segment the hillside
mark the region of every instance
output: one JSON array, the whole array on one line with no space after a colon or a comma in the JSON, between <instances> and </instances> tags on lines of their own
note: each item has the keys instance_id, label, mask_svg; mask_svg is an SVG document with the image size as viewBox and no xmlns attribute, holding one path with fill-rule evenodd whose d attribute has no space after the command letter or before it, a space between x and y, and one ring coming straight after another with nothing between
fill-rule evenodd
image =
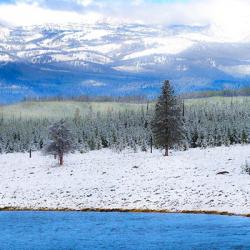
<instances>
[{"instance_id":1,"label":"hillside","mask_svg":"<svg viewBox=\"0 0 250 250\"><path fill-rule=\"evenodd\" d=\"M135 23L115 24L107 23L84 24L50 25L11 27L0 26L0 85L1 89L0 96L1 101L6 103L21 99L26 96L63 95L89 94L110 95L144 94L151 96L157 94L162 81L166 79L172 80L179 92L189 92L195 90L213 90L231 87L235 88L248 85L250 81L249 72L248 53L250 45L248 40L241 43L228 43L211 37L209 27L184 26L173 26L165 27L153 25L144 25Z\"/></svg>"}]
</instances>

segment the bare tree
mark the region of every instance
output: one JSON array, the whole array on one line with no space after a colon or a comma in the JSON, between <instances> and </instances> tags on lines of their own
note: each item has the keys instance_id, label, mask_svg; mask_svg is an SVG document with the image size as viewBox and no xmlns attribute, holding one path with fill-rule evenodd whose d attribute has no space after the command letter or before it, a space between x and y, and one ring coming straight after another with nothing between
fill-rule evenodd
<instances>
[{"instance_id":1,"label":"bare tree","mask_svg":"<svg viewBox=\"0 0 250 250\"><path fill-rule=\"evenodd\" d=\"M62 166L64 162L63 159L65 154L69 153L70 151L74 150L73 136L72 136L71 132L67 127L66 123L64 120L60 120L60 121L53 124L49 129L49 138L50 140L48 144L45 148L45 153L47 154L51 154L55 156L58 155L59 163Z\"/></svg>"}]
</instances>

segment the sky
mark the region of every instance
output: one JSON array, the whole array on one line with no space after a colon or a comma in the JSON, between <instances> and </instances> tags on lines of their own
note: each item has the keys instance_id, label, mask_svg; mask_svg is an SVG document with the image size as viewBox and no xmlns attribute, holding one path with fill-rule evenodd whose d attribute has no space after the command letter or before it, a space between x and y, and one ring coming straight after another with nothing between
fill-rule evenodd
<instances>
[{"instance_id":1,"label":"sky","mask_svg":"<svg viewBox=\"0 0 250 250\"><path fill-rule=\"evenodd\" d=\"M148 24L175 25L208 26L218 35L223 34L227 36L229 40L239 40L250 35L250 0L0 0L0 23L4 24L21 25L25 25L51 23L56 23L58 24L71 22L72 23L82 22L93 23L97 21L108 20L123 22L138 22Z\"/></svg>"}]
</instances>

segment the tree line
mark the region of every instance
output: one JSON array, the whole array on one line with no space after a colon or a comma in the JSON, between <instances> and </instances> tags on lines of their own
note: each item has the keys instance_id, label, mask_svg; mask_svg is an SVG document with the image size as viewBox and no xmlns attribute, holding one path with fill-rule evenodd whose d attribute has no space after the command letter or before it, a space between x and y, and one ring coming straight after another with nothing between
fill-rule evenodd
<instances>
[{"instance_id":1,"label":"tree line","mask_svg":"<svg viewBox=\"0 0 250 250\"><path fill-rule=\"evenodd\" d=\"M22 102L47 102L49 101L54 102L52 101L61 102L68 101L87 102L111 102L132 103L146 103L149 101L147 97L143 95L138 95L118 96L98 96L82 95L78 95L76 96L28 96L23 98Z\"/></svg>"},{"instance_id":2,"label":"tree line","mask_svg":"<svg viewBox=\"0 0 250 250\"><path fill-rule=\"evenodd\" d=\"M229 97L246 96L250 96L250 87L242 87L244 88L234 89L226 89L220 90L214 91L216 90L206 91L196 91L194 92L181 94L181 98L188 99L199 98L218 97Z\"/></svg>"},{"instance_id":3,"label":"tree line","mask_svg":"<svg viewBox=\"0 0 250 250\"><path fill-rule=\"evenodd\" d=\"M183 104L183 101L176 97L168 81L165 81L161 94L158 99L155 107L144 105L140 110L127 110L118 112L110 110L104 113L96 113L92 111L82 115L77 109L73 118L65 118L64 122L66 127L70 132L72 136L71 140L74 145L74 149L83 153L90 150L98 150L104 148L109 148L120 151L129 147L135 151L141 150L144 151L149 151L153 143L156 148L165 148L165 153L167 156L169 148L178 148L184 150L190 148L229 145L240 143L248 143L250 132L250 101L246 99L245 101L220 102L216 103ZM51 125L59 121L55 119L42 118L26 119L21 117L8 119L0 116L0 153L25 152L31 150L44 150L51 140L51 134L50 129Z\"/></svg>"}]
</instances>

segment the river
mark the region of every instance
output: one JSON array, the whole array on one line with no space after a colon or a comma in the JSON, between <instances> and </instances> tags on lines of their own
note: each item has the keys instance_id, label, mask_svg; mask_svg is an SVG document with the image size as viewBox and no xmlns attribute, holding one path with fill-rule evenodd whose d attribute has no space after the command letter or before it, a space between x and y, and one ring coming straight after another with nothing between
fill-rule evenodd
<instances>
[{"instance_id":1,"label":"river","mask_svg":"<svg viewBox=\"0 0 250 250\"><path fill-rule=\"evenodd\" d=\"M183 249L188 250L205 249L238 249L236 250L250 249L250 218L232 216L181 214L134 213L125 213L111 212L107 213L89 212L0 212L0 250L34 250L50 250L113 249L165 249L178 250Z\"/></svg>"}]
</instances>

